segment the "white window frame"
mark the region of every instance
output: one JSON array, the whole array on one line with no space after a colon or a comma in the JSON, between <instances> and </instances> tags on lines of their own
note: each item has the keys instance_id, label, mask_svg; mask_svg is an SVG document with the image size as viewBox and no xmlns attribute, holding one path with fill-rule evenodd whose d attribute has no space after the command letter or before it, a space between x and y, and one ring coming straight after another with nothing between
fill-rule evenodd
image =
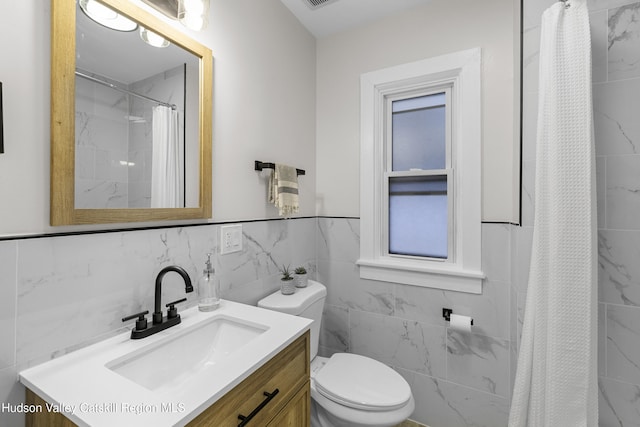
<instances>
[{"instance_id":1,"label":"white window frame","mask_svg":"<svg viewBox=\"0 0 640 427\"><path fill-rule=\"evenodd\" d=\"M382 245L383 255L391 257L414 258L410 255L389 254L389 232L388 228L389 220L389 178L414 176L421 177L443 175L447 177L447 187L448 205L447 209L448 239L447 246L448 254L447 259L433 258L426 258L436 262L451 262L455 255L453 249L455 245L453 237L454 207L452 195L454 191L451 158L452 120L451 107L452 84L437 86L431 86L425 89L413 90L407 92L395 93L385 96L385 111L383 117L385 117L385 138L390 143L384 143L385 155L383 177L382 204L382 216L381 223L384 228L382 232ZM392 142L392 122L393 118L392 105L394 101L435 94L445 92L446 148L446 159L444 169L433 169L402 171L393 171ZM421 260L425 257L414 257Z\"/></svg>"},{"instance_id":2,"label":"white window frame","mask_svg":"<svg viewBox=\"0 0 640 427\"><path fill-rule=\"evenodd\" d=\"M361 79L361 143L360 258L358 262L361 278L480 294L484 277L481 267L481 49L475 48L433 58L362 74ZM449 255L447 260L393 255L388 252L388 182L385 162L389 161L387 138L390 100L413 93L421 94L441 90L450 86L448 109L450 113L450 139L448 143L447 164L449 211Z\"/></svg>"}]
</instances>

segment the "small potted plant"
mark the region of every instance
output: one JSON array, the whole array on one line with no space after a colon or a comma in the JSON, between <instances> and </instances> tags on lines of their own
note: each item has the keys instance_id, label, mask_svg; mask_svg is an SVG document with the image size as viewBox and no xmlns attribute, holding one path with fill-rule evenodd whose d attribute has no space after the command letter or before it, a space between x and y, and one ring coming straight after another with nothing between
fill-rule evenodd
<instances>
[{"instance_id":1,"label":"small potted plant","mask_svg":"<svg viewBox=\"0 0 640 427\"><path fill-rule=\"evenodd\" d=\"M299 288L303 288L307 286L308 284L308 277L306 269L304 267L300 266L301 267L297 267L294 271L295 282L295 286Z\"/></svg>"},{"instance_id":2,"label":"small potted plant","mask_svg":"<svg viewBox=\"0 0 640 427\"><path fill-rule=\"evenodd\" d=\"M295 293L295 287L294 278L291 274L288 266L283 266L282 270L280 270L282 274L281 281L281 293L285 295L289 295Z\"/></svg>"}]
</instances>

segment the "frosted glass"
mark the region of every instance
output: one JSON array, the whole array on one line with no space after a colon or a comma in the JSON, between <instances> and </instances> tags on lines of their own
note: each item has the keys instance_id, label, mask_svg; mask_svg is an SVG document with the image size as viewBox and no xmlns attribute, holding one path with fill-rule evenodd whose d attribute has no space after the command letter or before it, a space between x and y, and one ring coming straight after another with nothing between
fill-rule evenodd
<instances>
[{"instance_id":1,"label":"frosted glass","mask_svg":"<svg viewBox=\"0 0 640 427\"><path fill-rule=\"evenodd\" d=\"M411 169L433 170L434 169L446 169L446 116L445 95L442 93L397 101L393 101L392 126L392 171L407 171Z\"/></svg>"},{"instance_id":2,"label":"frosted glass","mask_svg":"<svg viewBox=\"0 0 640 427\"><path fill-rule=\"evenodd\" d=\"M448 255L448 217L447 180L446 176L430 176L426 177L404 177L390 178L389 183L389 253L393 254L417 256L446 259Z\"/></svg>"}]
</instances>

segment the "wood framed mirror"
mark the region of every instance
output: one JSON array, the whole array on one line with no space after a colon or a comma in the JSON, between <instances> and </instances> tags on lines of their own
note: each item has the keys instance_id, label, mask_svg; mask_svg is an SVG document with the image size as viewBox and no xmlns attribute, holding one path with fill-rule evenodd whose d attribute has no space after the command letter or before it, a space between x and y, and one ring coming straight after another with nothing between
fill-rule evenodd
<instances>
[{"instance_id":1,"label":"wood framed mirror","mask_svg":"<svg viewBox=\"0 0 640 427\"><path fill-rule=\"evenodd\" d=\"M105 40L104 35L76 34L82 19L88 20L75 0L52 0L51 67L51 152L50 225L121 223L150 221L204 219L211 217L212 55L210 50L128 0L99 0L100 4L136 23L135 43L116 38L104 52L95 51L93 47L85 51L76 51L78 45L89 44L90 39ZM178 103L173 93L165 98L149 95L154 84L139 85L150 81L149 72L133 77L127 76L114 78L114 74L138 68L127 60L141 55L135 52L123 57L107 57L116 50L118 55L136 43L145 44L139 33L141 27L166 40L171 46L194 58L191 72L187 60L170 69L163 65L152 65L154 74L166 76L183 67L184 90ZM157 144L155 125L156 109L153 105L164 105L166 110L177 110L178 136L174 138L181 141L181 194L176 202L165 204L142 192L141 188L151 187L150 177L155 154L150 154ZM83 88L94 83L102 89L90 89L92 98L112 89L118 94L87 107ZM107 72L95 69L97 60L109 58L106 62L116 66ZM99 121L92 113L108 105L110 109L119 104L123 109L103 113ZM136 133L146 135L145 147L141 150L139 141L134 143L128 140ZM102 200L95 197L83 198L83 193L101 192L107 195ZM141 63L155 64L151 58L139 58ZM132 106L146 101L151 101L151 106L137 107ZM113 31L96 23L96 31ZM130 176L138 176L138 182L128 182ZM146 46L159 52L170 50ZM144 112L137 112L132 108L144 108ZM125 148L137 144L138 149ZM119 33L113 37L125 37Z\"/></svg>"}]
</instances>

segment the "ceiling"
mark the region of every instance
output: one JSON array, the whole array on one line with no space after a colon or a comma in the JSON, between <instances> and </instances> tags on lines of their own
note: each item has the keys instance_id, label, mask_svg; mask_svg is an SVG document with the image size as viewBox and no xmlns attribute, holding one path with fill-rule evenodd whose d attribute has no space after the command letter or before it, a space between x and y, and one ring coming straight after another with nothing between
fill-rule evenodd
<instances>
[{"instance_id":1,"label":"ceiling","mask_svg":"<svg viewBox=\"0 0 640 427\"><path fill-rule=\"evenodd\" d=\"M427 3L432 0L332 0L314 9L308 5L307 0L281 0L307 29L317 38L321 38L365 24L399 12L409 8Z\"/></svg>"}]
</instances>

